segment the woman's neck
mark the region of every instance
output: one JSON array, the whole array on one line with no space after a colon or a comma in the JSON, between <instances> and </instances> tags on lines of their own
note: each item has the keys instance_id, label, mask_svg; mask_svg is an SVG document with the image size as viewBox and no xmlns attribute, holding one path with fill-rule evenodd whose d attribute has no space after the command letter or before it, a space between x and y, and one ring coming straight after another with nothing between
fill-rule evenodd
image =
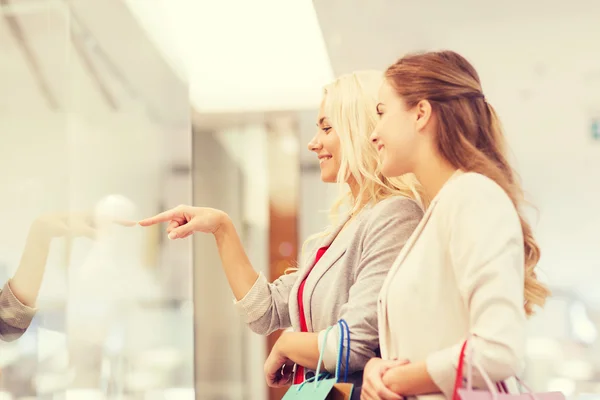
<instances>
[{"instance_id":1,"label":"woman's neck","mask_svg":"<svg viewBox=\"0 0 600 400\"><path fill-rule=\"evenodd\" d=\"M360 191L360 186L356 180L352 177L350 177L347 181L347 183L350 189L353 199L357 199L358 196Z\"/></svg>"},{"instance_id":2,"label":"woman's neck","mask_svg":"<svg viewBox=\"0 0 600 400\"><path fill-rule=\"evenodd\" d=\"M421 184L429 200L432 200L436 196L447 181L453 176L457 169L440 156L433 156L425 162L421 163L421 167L415 168L415 176Z\"/></svg>"},{"instance_id":3,"label":"woman's neck","mask_svg":"<svg viewBox=\"0 0 600 400\"><path fill-rule=\"evenodd\" d=\"M359 197L361 189L360 185L356 181L353 177L348 179L347 183L350 189L352 197L353 202L352 207L354 211L350 214L352 218L369 203L371 199L367 198L363 192L363 198L359 200Z\"/></svg>"}]
</instances>

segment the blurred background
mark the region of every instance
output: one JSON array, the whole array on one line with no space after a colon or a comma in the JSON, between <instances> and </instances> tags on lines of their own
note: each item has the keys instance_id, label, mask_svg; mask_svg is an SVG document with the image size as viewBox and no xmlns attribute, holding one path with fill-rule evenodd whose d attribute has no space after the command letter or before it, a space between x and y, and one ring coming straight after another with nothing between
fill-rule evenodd
<instances>
[{"instance_id":1,"label":"blurred background","mask_svg":"<svg viewBox=\"0 0 600 400\"><path fill-rule=\"evenodd\" d=\"M0 222L0 283L12 277L28 247L30 227L63 214L134 221L182 203L215 207L227 211L240 231L254 266L274 280L297 258L303 239L327 226L327 210L337 192L321 183L317 160L305 147L312 135L323 86L340 74L362 69L383 69L406 52L447 48L462 53L478 68L486 95L503 120L515 164L533 207L530 216L542 249L541 276L555 292L547 307L529 322L527 382L538 390L561 390L573 400L600 393L600 211L600 3L588 1L439 1L420 3L396 0L300 0L293 2L270 0L0 0ZM271 342L248 331L234 309L212 237L197 235L187 240L167 241L162 227L148 228L96 224L96 238L58 237L52 240L36 315L30 328L19 340L0 343L0 399L279 399L282 393L266 390L262 367Z\"/></svg>"}]
</instances>

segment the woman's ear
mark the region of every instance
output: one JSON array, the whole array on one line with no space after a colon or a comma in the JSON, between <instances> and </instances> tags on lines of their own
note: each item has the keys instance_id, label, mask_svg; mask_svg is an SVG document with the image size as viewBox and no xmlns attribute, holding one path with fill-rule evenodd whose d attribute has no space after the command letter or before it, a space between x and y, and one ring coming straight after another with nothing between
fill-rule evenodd
<instances>
[{"instance_id":1,"label":"woman's ear","mask_svg":"<svg viewBox=\"0 0 600 400\"><path fill-rule=\"evenodd\" d=\"M432 115L432 108L431 103L427 100L422 100L415 106L416 116L416 127L417 131L421 131L425 129L425 128L429 123L431 119Z\"/></svg>"}]
</instances>

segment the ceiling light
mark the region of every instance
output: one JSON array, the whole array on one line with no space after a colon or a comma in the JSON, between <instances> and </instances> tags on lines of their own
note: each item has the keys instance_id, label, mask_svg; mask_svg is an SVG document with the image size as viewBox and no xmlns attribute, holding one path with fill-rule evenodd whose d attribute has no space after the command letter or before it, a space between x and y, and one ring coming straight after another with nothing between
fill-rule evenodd
<instances>
[{"instance_id":1,"label":"ceiling light","mask_svg":"<svg viewBox=\"0 0 600 400\"><path fill-rule=\"evenodd\" d=\"M190 85L190 100L194 108L200 113L245 112L318 108L322 95L322 87L333 79L333 73L312 1L248 0L165 0L149 2L145 0L126 0L129 6L173 68L186 77Z\"/></svg>"}]
</instances>

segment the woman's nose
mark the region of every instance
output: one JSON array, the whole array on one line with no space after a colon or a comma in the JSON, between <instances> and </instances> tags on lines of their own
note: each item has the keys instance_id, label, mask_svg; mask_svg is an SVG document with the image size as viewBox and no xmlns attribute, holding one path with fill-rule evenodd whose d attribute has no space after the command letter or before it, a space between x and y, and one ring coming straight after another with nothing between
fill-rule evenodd
<instances>
[{"instance_id":1,"label":"woman's nose","mask_svg":"<svg viewBox=\"0 0 600 400\"><path fill-rule=\"evenodd\" d=\"M376 144L378 141L378 136L377 131L374 130L370 137L371 142L374 144Z\"/></svg>"},{"instance_id":2,"label":"woman's nose","mask_svg":"<svg viewBox=\"0 0 600 400\"><path fill-rule=\"evenodd\" d=\"M315 151L313 152L319 151L322 147L321 143L318 141L316 136L309 141L308 146L308 150L311 151Z\"/></svg>"}]
</instances>

